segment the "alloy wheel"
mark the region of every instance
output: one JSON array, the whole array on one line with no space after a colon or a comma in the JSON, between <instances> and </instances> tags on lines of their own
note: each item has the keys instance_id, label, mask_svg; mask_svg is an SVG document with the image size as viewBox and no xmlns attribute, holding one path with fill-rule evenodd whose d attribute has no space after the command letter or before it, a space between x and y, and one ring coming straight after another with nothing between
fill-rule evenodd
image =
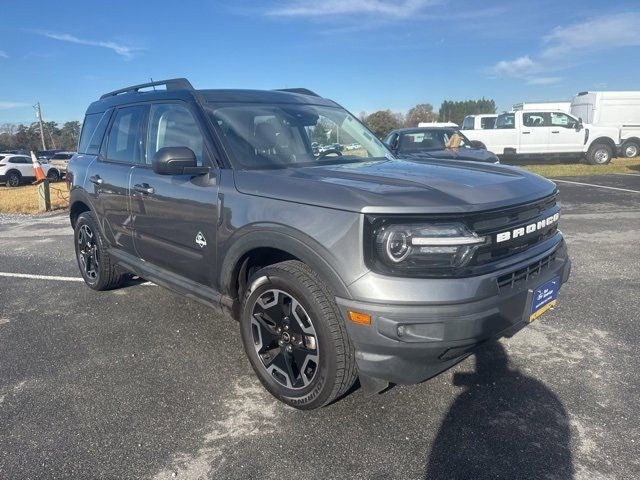
<instances>
[{"instance_id":1,"label":"alloy wheel","mask_svg":"<svg viewBox=\"0 0 640 480\"><path fill-rule=\"evenodd\" d=\"M78 257L85 276L91 281L95 281L98 275L99 263L96 239L94 234L88 225L85 224L80 226L77 242L78 246Z\"/></svg>"},{"instance_id":2,"label":"alloy wheel","mask_svg":"<svg viewBox=\"0 0 640 480\"><path fill-rule=\"evenodd\" d=\"M252 308L251 325L253 344L262 366L270 376L283 386L295 390L304 388L312 382L319 369L319 348L316 332L310 317L300 303L290 294L281 290L271 289L261 294L256 300Z\"/></svg>"},{"instance_id":3,"label":"alloy wheel","mask_svg":"<svg viewBox=\"0 0 640 480\"><path fill-rule=\"evenodd\" d=\"M638 148L636 145L633 144L629 145L625 148L625 157L630 158L632 158L638 156Z\"/></svg>"},{"instance_id":4,"label":"alloy wheel","mask_svg":"<svg viewBox=\"0 0 640 480\"><path fill-rule=\"evenodd\" d=\"M609 153L607 149L603 148L598 148L600 149L597 149L594 155L594 160L595 158L596 163L601 164L605 163L608 161L609 157Z\"/></svg>"}]
</instances>

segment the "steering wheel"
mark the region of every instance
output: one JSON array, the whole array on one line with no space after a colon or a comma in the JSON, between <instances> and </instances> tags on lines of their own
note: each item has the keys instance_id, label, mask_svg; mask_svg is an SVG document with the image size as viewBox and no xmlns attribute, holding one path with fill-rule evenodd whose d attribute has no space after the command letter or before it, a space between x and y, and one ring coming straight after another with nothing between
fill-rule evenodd
<instances>
[{"instance_id":1,"label":"steering wheel","mask_svg":"<svg viewBox=\"0 0 640 480\"><path fill-rule=\"evenodd\" d=\"M320 160L326 156L333 153L339 156L342 156L342 152L339 150L335 148L330 149L323 151L325 152L320 153L316 159L316 160Z\"/></svg>"}]
</instances>

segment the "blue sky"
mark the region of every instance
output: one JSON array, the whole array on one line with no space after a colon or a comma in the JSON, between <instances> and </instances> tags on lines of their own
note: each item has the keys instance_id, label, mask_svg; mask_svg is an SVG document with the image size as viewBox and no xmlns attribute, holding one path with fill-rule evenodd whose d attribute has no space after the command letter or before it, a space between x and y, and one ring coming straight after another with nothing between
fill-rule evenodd
<instances>
[{"instance_id":1,"label":"blue sky","mask_svg":"<svg viewBox=\"0 0 640 480\"><path fill-rule=\"evenodd\" d=\"M417 103L430 102L437 108L443 99L494 98L501 111L520 101L570 99L577 91L638 89L640 85L640 7L639 1L549 0L532 1L450 0L328 0L234 1L194 0L144 2L112 0L108 2L71 1L2 1L0 45L0 122L32 122L35 118L32 106L39 99L46 120L63 121L81 119L87 105L105 91L154 79L186 76L198 88L251 88L264 89L305 86L337 101L355 113L388 108L404 112Z\"/></svg>"}]
</instances>

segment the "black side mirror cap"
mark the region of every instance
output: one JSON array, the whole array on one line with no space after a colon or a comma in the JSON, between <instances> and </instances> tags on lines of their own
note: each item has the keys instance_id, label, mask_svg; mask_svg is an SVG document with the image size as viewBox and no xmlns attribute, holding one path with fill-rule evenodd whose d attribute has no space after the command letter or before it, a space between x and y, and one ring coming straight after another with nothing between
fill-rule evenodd
<instances>
[{"instance_id":1,"label":"black side mirror cap","mask_svg":"<svg viewBox=\"0 0 640 480\"><path fill-rule=\"evenodd\" d=\"M209 172L209 167L198 167L195 154L189 147L165 147L158 150L153 157L152 161L152 165L154 172L163 175L182 175L184 174L199 175Z\"/></svg>"}]
</instances>

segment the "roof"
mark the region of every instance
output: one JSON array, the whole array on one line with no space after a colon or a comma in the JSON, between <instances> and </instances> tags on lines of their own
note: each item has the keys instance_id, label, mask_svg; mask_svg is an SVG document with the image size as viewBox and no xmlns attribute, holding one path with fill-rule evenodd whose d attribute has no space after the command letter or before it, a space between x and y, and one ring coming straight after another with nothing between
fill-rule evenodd
<instances>
[{"instance_id":1,"label":"roof","mask_svg":"<svg viewBox=\"0 0 640 480\"><path fill-rule=\"evenodd\" d=\"M195 101L203 103L254 103L277 104L303 104L329 106L338 106L335 102L321 97L309 90L305 89L271 90L223 89L206 89L202 90L194 89L186 79L171 79L128 87L105 94L97 101L92 103L87 110L87 114L98 113L115 106L143 101L166 100L172 100ZM165 85L167 89L155 90L157 85ZM154 90L142 90L142 89L154 87Z\"/></svg>"},{"instance_id":2,"label":"roof","mask_svg":"<svg viewBox=\"0 0 640 480\"><path fill-rule=\"evenodd\" d=\"M450 126L435 126L433 127L407 127L393 130L390 134L393 133L401 133L416 132L434 130L458 130L458 127Z\"/></svg>"}]
</instances>

